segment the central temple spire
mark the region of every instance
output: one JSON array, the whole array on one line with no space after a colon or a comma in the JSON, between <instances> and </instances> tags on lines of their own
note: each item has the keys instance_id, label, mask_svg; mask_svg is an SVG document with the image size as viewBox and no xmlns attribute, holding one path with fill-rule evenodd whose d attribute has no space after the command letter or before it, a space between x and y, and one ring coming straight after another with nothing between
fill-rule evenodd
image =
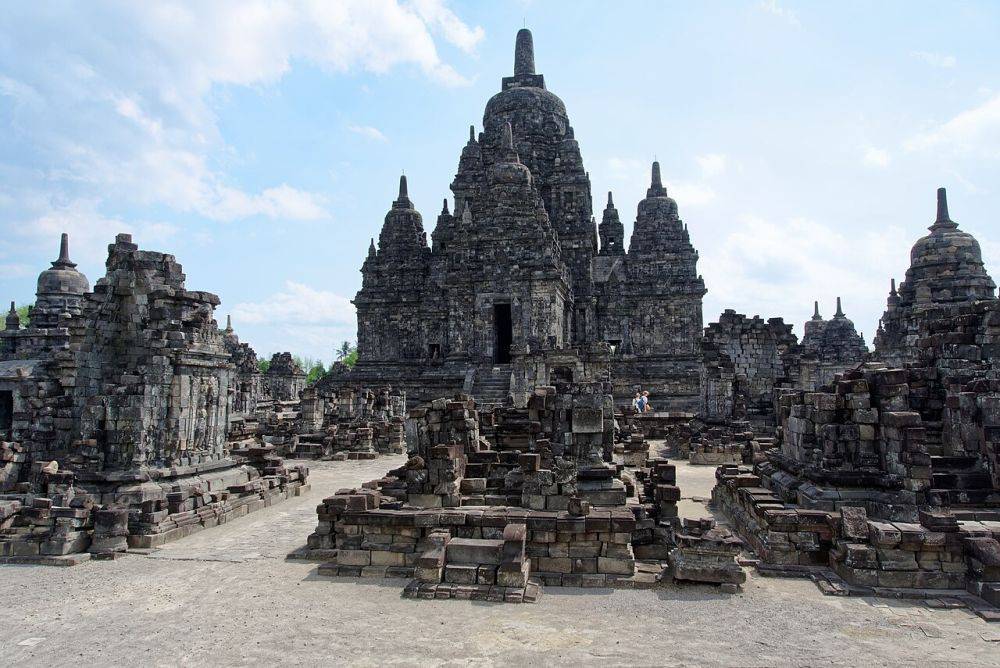
<instances>
[{"instance_id":1,"label":"central temple spire","mask_svg":"<svg viewBox=\"0 0 1000 668\"><path fill-rule=\"evenodd\" d=\"M544 77L536 73L532 32L526 28L518 31L516 38L514 54L514 69L513 76L502 78L502 90L519 87L531 87L545 89Z\"/></svg>"},{"instance_id":2,"label":"central temple spire","mask_svg":"<svg viewBox=\"0 0 1000 668\"><path fill-rule=\"evenodd\" d=\"M535 74L535 69L533 43L533 36L529 29L524 28L518 31L516 38L514 68L514 75L515 77Z\"/></svg>"}]
</instances>

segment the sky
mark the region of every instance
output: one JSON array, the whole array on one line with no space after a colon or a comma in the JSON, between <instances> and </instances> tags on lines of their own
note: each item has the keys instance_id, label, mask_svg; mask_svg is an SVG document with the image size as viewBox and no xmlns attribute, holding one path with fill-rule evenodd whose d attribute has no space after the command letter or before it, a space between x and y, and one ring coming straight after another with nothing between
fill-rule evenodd
<instances>
[{"instance_id":1,"label":"sky","mask_svg":"<svg viewBox=\"0 0 1000 668\"><path fill-rule=\"evenodd\" d=\"M598 221L609 189L629 233L655 157L695 244L708 292L703 303L706 326L727 308L793 322L798 336L817 299L823 316L832 317L836 296L870 343L892 278L903 279L912 245L935 219L935 188L948 187L951 217L979 239L990 274L1000 272L1000 2L795 2L784 0L665 2L371 0L150 2L8 2L0 16L0 299L31 303L38 274L58 255L59 232L69 232L72 257L93 284L103 274L108 245L118 232L129 232L141 248L173 253L185 269L188 288L219 294L218 322L231 313L237 333L263 356L282 350L330 361L339 342L357 337L353 299L370 238L377 237L403 171L429 234L473 123L479 130L485 104L512 70L514 34L522 25L533 29L537 70L566 104L591 179Z\"/></svg>"}]
</instances>

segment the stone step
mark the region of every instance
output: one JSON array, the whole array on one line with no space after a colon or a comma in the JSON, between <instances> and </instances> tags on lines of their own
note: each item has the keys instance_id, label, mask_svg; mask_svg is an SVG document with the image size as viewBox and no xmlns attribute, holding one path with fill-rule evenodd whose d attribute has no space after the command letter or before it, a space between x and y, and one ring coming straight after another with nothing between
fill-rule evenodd
<instances>
[{"instance_id":1,"label":"stone step","mask_svg":"<svg viewBox=\"0 0 1000 668\"><path fill-rule=\"evenodd\" d=\"M935 471L932 475L932 487L936 489L963 490L971 490L988 489L992 487L992 482L990 477L987 473L980 471L971 471L939 472Z\"/></svg>"},{"instance_id":2,"label":"stone step","mask_svg":"<svg viewBox=\"0 0 1000 668\"><path fill-rule=\"evenodd\" d=\"M987 508L1000 507L1000 492L987 488L985 489L932 489L927 492L928 498L933 506L981 506Z\"/></svg>"},{"instance_id":3,"label":"stone step","mask_svg":"<svg viewBox=\"0 0 1000 668\"><path fill-rule=\"evenodd\" d=\"M479 565L483 564L500 565L504 541L500 539L486 539L454 538L448 542L446 549L446 563L453 564Z\"/></svg>"},{"instance_id":4,"label":"stone step","mask_svg":"<svg viewBox=\"0 0 1000 668\"><path fill-rule=\"evenodd\" d=\"M974 469L978 467L979 458L975 456L931 456L931 466L934 471L949 471Z\"/></svg>"}]
</instances>

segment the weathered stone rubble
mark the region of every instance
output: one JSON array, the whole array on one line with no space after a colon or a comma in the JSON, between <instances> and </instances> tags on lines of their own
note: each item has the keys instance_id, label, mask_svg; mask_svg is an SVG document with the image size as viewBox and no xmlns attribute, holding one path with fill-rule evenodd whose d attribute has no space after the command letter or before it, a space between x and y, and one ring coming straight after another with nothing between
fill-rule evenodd
<instances>
[{"instance_id":1,"label":"weathered stone rubble","mask_svg":"<svg viewBox=\"0 0 1000 668\"><path fill-rule=\"evenodd\" d=\"M234 411L234 353L248 354L228 346L212 315L220 300L210 293L186 290L182 270L171 255L141 250L124 233L108 248L107 273L90 292L88 282L69 259L67 235L63 235L59 258L39 277L37 296L28 327L22 329L16 315L8 316L0 360L0 399L6 406L0 430L9 441L0 448L0 500L3 504L0 546L3 557L42 559L86 551L105 553L132 547L149 547L219 523L302 491L308 472L304 467L287 467L264 446L236 450L228 439L229 418Z\"/></svg>"},{"instance_id":2,"label":"weathered stone rubble","mask_svg":"<svg viewBox=\"0 0 1000 668\"><path fill-rule=\"evenodd\" d=\"M1000 303L994 295L994 285L983 266L978 243L950 219L943 188L938 192L938 215L928 234L914 245L905 282L891 290L870 361L835 375L832 382L815 389L778 389L773 398L778 423L776 446L752 467L720 467L713 499L731 518L738 532L766 564L830 567L849 585L865 588L966 589L996 604L1000 601L1000 583L995 572L1000 560L1000 377L996 365L1000 336ZM976 610L987 619L1000 619L998 612ZM813 328L808 338L815 340L826 333Z\"/></svg>"},{"instance_id":3,"label":"weathered stone rubble","mask_svg":"<svg viewBox=\"0 0 1000 668\"><path fill-rule=\"evenodd\" d=\"M611 385L607 383L569 384L562 393L555 387L537 387L525 408L493 408L489 413L495 445L483 436L481 415L475 402L464 394L411 410L407 428L413 451L407 464L358 490L342 490L319 506L319 524L302 556L335 559L321 570L331 575L416 576L425 592L428 584L524 587L520 573L550 585L602 586L633 581L636 570L632 542L645 525L646 542L653 543L652 524L644 507L625 505L634 488L620 469L605 462L611 456L613 433ZM524 530L524 556L511 561L512 580L501 580L504 562L492 583L495 556L506 531L519 537ZM486 556L472 564L467 556L455 561L457 573L448 579L449 550L458 549ZM431 577L419 570L423 568L444 568L443 574ZM471 566L491 572L473 581Z\"/></svg>"},{"instance_id":4,"label":"weathered stone rubble","mask_svg":"<svg viewBox=\"0 0 1000 668\"><path fill-rule=\"evenodd\" d=\"M302 391L294 442L287 450L287 454L302 458L329 459L333 460L373 458L381 454L402 454L406 449L404 428L406 396L395 389L388 387L376 390L338 385L334 387L322 380Z\"/></svg>"}]
</instances>

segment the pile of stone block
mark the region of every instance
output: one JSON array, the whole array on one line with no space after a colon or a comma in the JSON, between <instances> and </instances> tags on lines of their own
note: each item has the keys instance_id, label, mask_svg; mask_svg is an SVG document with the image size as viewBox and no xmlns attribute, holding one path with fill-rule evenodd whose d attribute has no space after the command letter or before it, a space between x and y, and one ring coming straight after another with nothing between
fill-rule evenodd
<instances>
[{"instance_id":1,"label":"pile of stone block","mask_svg":"<svg viewBox=\"0 0 1000 668\"><path fill-rule=\"evenodd\" d=\"M846 372L826 391L784 393L779 400L779 415L781 422L781 457L811 470L822 471L832 484L863 487L901 487L912 494L931 488L930 457L925 443L926 431L920 414L911 409L909 398L913 376L909 370L887 368L882 364L868 363L858 369Z\"/></svg>"},{"instance_id":2,"label":"pile of stone block","mask_svg":"<svg viewBox=\"0 0 1000 668\"><path fill-rule=\"evenodd\" d=\"M463 452L473 452L486 448L480 441L478 414L474 401L467 395L458 394L454 399L437 399L428 406L410 410L407 424L407 443L410 451L423 452L437 445L445 445L458 444Z\"/></svg>"},{"instance_id":3,"label":"pile of stone block","mask_svg":"<svg viewBox=\"0 0 1000 668\"><path fill-rule=\"evenodd\" d=\"M637 521L637 528L633 535L633 546L636 557L645 560L666 560L670 551L674 546L674 531L678 523L677 503L680 499L680 489L676 484L676 466L666 460L656 459L648 461L648 467L636 471L636 477L641 484L638 505L633 507Z\"/></svg>"},{"instance_id":4,"label":"pile of stone block","mask_svg":"<svg viewBox=\"0 0 1000 668\"><path fill-rule=\"evenodd\" d=\"M308 549L303 556L314 550L320 558L336 550L335 561L324 565L320 572L328 575L386 577L396 576L411 577L420 556L429 550L431 534L446 530L453 538L501 540L505 526L522 523L526 528L525 551L533 564L535 577L545 584L572 586L609 586L620 580L627 580L635 571L634 555L630 543L637 520L628 508L591 508L580 502L572 511L540 511L514 507L406 508L399 503L383 502L381 492L371 489L349 489L327 498L318 509L320 523L308 540Z\"/></svg>"},{"instance_id":5,"label":"pile of stone block","mask_svg":"<svg viewBox=\"0 0 1000 668\"><path fill-rule=\"evenodd\" d=\"M691 444L688 458L691 465L708 465L717 466L725 464L739 464L743 462L744 444L740 443L711 443L701 442Z\"/></svg>"},{"instance_id":6,"label":"pile of stone block","mask_svg":"<svg viewBox=\"0 0 1000 668\"><path fill-rule=\"evenodd\" d=\"M817 566L828 564L840 515L831 511L805 509L788 506L770 490L761 487L761 477L746 466L722 466L716 470L717 482L712 495L712 503L728 516L736 532L764 563L771 565Z\"/></svg>"},{"instance_id":7,"label":"pile of stone block","mask_svg":"<svg viewBox=\"0 0 1000 668\"><path fill-rule=\"evenodd\" d=\"M737 587L745 581L746 575L735 560L742 548L742 541L729 530L718 526L713 518L685 518L682 522L680 531L675 534L677 546L669 554L670 571L675 581L721 584L731 593L735 593Z\"/></svg>"},{"instance_id":8,"label":"pile of stone block","mask_svg":"<svg viewBox=\"0 0 1000 668\"><path fill-rule=\"evenodd\" d=\"M501 539L454 538L445 530L428 535L429 549L418 558L415 570L415 579L404 589L403 596L411 598L448 598L520 603L537 601L541 591L539 584L529 581L531 570L531 559L526 556L526 539L528 532L525 524L509 524L503 528Z\"/></svg>"},{"instance_id":9,"label":"pile of stone block","mask_svg":"<svg viewBox=\"0 0 1000 668\"><path fill-rule=\"evenodd\" d=\"M93 502L86 496L75 497L66 505L54 505L52 498L27 495L0 496L0 557L22 557L59 556L86 551L90 544L94 521L92 510ZM56 501L65 502L61 497Z\"/></svg>"},{"instance_id":10,"label":"pile of stone block","mask_svg":"<svg viewBox=\"0 0 1000 668\"><path fill-rule=\"evenodd\" d=\"M964 545L969 566L969 581L967 587L968 591L982 598L995 607L1000 608L1000 539L1000 531L996 531L992 536L976 535L967 536L964 541Z\"/></svg>"},{"instance_id":11,"label":"pile of stone block","mask_svg":"<svg viewBox=\"0 0 1000 668\"><path fill-rule=\"evenodd\" d=\"M641 431L636 431L628 434L621 444L621 453L623 456L623 465L630 467L645 467L647 463L649 455L649 444Z\"/></svg>"},{"instance_id":12,"label":"pile of stone block","mask_svg":"<svg viewBox=\"0 0 1000 668\"><path fill-rule=\"evenodd\" d=\"M27 453L25 448L19 443L0 441L0 493L12 489L18 480L20 472L27 461Z\"/></svg>"},{"instance_id":13,"label":"pile of stone block","mask_svg":"<svg viewBox=\"0 0 1000 668\"><path fill-rule=\"evenodd\" d=\"M403 454L406 450L403 410L405 405L405 396L388 388L377 390L353 387L329 388L322 378L317 385L302 390L298 421L293 430L297 435L294 447L284 452L297 457L338 461L364 459L373 459L382 454Z\"/></svg>"},{"instance_id":14,"label":"pile of stone block","mask_svg":"<svg viewBox=\"0 0 1000 668\"><path fill-rule=\"evenodd\" d=\"M965 587L967 566L963 552L963 535L956 519L948 513L921 512L921 523L890 522L869 520L864 508L844 506L841 510L840 536L835 549L831 554L831 564L838 575L851 584L870 587L928 589L960 589Z\"/></svg>"},{"instance_id":15,"label":"pile of stone block","mask_svg":"<svg viewBox=\"0 0 1000 668\"><path fill-rule=\"evenodd\" d=\"M745 461L752 461L755 452L760 449L748 422L744 421L732 421L724 423L707 423L697 420L692 422L689 441L681 451L692 465L708 465L739 464Z\"/></svg>"}]
</instances>

